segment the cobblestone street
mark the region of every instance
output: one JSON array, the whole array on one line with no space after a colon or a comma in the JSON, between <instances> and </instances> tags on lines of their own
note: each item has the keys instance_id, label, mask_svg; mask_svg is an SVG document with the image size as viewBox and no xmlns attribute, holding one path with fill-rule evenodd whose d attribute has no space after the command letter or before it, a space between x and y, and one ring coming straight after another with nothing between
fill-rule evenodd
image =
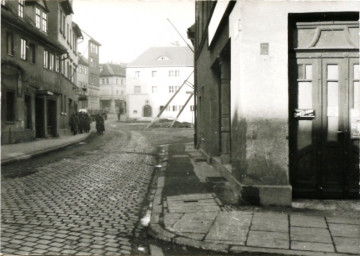
<instances>
[{"instance_id":1,"label":"cobblestone street","mask_svg":"<svg viewBox=\"0 0 360 256\"><path fill-rule=\"evenodd\" d=\"M132 240L138 231L136 227L139 221L142 203L147 194L147 190L152 176L154 160L152 154L153 148L140 133L132 131L108 130L104 136L96 136L95 140L107 140L107 143L99 143L99 147L82 150L79 154L74 153L65 157L31 167L30 174L13 177L9 176L2 177L2 253L6 255L13 254L81 255L98 254L103 255L130 254L132 250ZM8 173L14 172L18 173L29 168L26 164L3 167L3 172Z\"/></svg>"}]
</instances>

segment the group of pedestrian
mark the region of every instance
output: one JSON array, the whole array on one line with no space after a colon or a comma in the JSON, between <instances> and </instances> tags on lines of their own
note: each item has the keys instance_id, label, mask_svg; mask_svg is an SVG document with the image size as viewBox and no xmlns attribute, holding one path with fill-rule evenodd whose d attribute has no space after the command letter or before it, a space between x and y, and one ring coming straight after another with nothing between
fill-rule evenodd
<instances>
[{"instance_id":1,"label":"group of pedestrian","mask_svg":"<svg viewBox=\"0 0 360 256\"><path fill-rule=\"evenodd\" d=\"M89 114L84 112L78 112L71 115L70 118L69 122L72 133L75 135L78 133L88 133L90 130L91 119Z\"/></svg>"}]
</instances>

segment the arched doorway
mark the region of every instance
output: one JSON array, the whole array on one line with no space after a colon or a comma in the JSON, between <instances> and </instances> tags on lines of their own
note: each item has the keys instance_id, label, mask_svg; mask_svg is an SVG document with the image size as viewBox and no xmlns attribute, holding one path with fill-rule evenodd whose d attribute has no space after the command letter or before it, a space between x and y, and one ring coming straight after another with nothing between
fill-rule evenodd
<instances>
[{"instance_id":1,"label":"arched doorway","mask_svg":"<svg viewBox=\"0 0 360 256\"><path fill-rule=\"evenodd\" d=\"M151 117L152 115L152 109L150 105L145 105L143 108L143 117Z\"/></svg>"}]
</instances>

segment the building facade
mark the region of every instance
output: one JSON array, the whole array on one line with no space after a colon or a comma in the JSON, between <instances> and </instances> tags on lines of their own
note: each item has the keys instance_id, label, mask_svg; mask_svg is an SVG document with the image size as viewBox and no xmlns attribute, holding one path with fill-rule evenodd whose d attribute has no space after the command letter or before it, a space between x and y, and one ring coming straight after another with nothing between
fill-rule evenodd
<instances>
[{"instance_id":1,"label":"building facade","mask_svg":"<svg viewBox=\"0 0 360 256\"><path fill-rule=\"evenodd\" d=\"M65 1L48 1L48 5L51 15L49 15L49 36L60 43L67 50L66 55L62 56L61 60L60 73L62 74L61 79L60 93L58 96L59 100L58 111L60 115L58 120L59 130L59 135L70 133L69 120L71 114L77 111L78 107L78 99L77 76L78 54L77 49L78 39L83 37L80 28L72 21L74 13L72 6L72 0L67 0Z\"/></svg>"},{"instance_id":2,"label":"building facade","mask_svg":"<svg viewBox=\"0 0 360 256\"><path fill-rule=\"evenodd\" d=\"M77 70L77 74L78 90L79 88L78 95L78 105L79 109L87 109L88 107L88 93L89 73L89 65L88 60L84 57L80 55L79 56L79 61Z\"/></svg>"},{"instance_id":3,"label":"building facade","mask_svg":"<svg viewBox=\"0 0 360 256\"><path fill-rule=\"evenodd\" d=\"M2 120L1 132L2 144L16 143L34 140L36 138L55 137L69 132L68 115L76 106L76 100L74 78L70 75L76 66L65 70L67 56L69 56L69 49L57 36L58 30L52 31L59 23L59 12L63 7L54 8L53 4L46 1L23 1L1 1L2 22L1 39L2 43L1 52L2 66L1 71L2 79L1 83L2 96ZM72 11L70 2L64 1L67 8L71 8L71 12L66 12L65 16L71 15ZM76 42L79 35L75 35L71 37Z\"/></svg>"},{"instance_id":4,"label":"building facade","mask_svg":"<svg viewBox=\"0 0 360 256\"><path fill-rule=\"evenodd\" d=\"M99 54L99 47L102 45L92 38L91 37L88 41L88 57L89 67L88 72L89 70L88 97L88 108L91 109L100 109L100 92L99 79L100 75Z\"/></svg>"},{"instance_id":5,"label":"building facade","mask_svg":"<svg viewBox=\"0 0 360 256\"><path fill-rule=\"evenodd\" d=\"M359 198L359 125L360 121L359 52L359 15L360 7L358 1L331 1L331 4L319 1L245 1L196 2L196 19L194 39L195 51L195 79L197 111L195 145L220 168L242 198L253 203L267 205L290 205L293 198Z\"/></svg>"},{"instance_id":6,"label":"building facade","mask_svg":"<svg viewBox=\"0 0 360 256\"><path fill-rule=\"evenodd\" d=\"M110 113L119 113L122 115L126 115L126 67L116 64L107 63L100 65L100 108L106 110Z\"/></svg>"},{"instance_id":7,"label":"building facade","mask_svg":"<svg viewBox=\"0 0 360 256\"><path fill-rule=\"evenodd\" d=\"M132 119L143 118L152 118L156 117L178 90L182 87L163 112L160 118L176 118L188 99L189 103L185 107L178 119L180 121L193 122L193 100L191 96L193 92L193 54L189 48L178 46L172 47L154 47L150 48L127 66L126 71L128 101L128 117Z\"/></svg>"}]
</instances>

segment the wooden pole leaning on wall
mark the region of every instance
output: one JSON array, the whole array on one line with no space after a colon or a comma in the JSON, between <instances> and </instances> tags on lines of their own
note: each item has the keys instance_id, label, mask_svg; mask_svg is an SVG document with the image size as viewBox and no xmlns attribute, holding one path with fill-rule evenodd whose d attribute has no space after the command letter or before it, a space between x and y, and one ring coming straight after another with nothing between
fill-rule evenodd
<instances>
[{"instance_id":1,"label":"wooden pole leaning on wall","mask_svg":"<svg viewBox=\"0 0 360 256\"><path fill-rule=\"evenodd\" d=\"M150 123L146 128L150 128L154 123L156 123L161 115L166 109L170 103L177 94L186 83L187 81L194 72L193 70L190 74L179 88L169 100L163 108L159 113Z\"/></svg>"},{"instance_id":2,"label":"wooden pole leaning on wall","mask_svg":"<svg viewBox=\"0 0 360 256\"><path fill-rule=\"evenodd\" d=\"M181 114L182 112L185 108L188 103L194 94L194 92L192 92L189 97L185 103L182 107L178 114L169 127L170 128L172 128L175 123Z\"/></svg>"}]
</instances>

